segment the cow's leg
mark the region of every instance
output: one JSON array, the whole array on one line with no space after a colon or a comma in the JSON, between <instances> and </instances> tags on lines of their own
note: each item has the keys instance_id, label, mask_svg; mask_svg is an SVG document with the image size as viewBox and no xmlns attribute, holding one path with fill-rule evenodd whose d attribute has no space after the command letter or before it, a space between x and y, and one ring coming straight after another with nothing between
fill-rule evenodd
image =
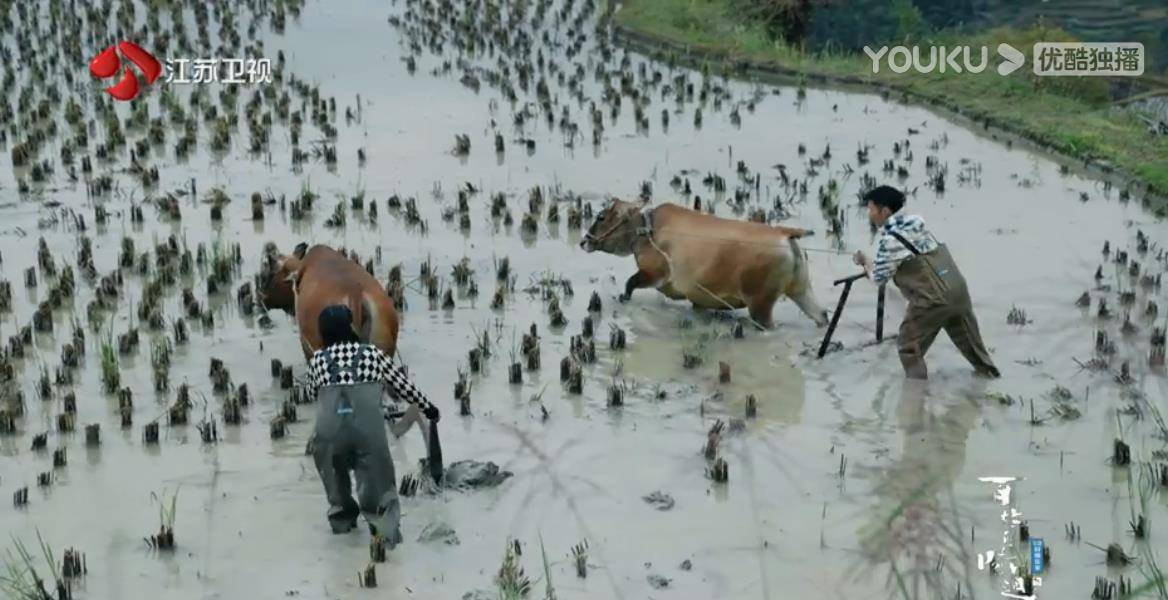
<instances>
[{"instance_id":1,"label":"cow's leg","mask_svg":"<svg viewBox=\"0 0 1168 600\"><path fill-rule=\"evenodd\" d=\"M790 297L801 310L806 315L814 321L818 326L823 327L827 325L829 320L829 314L817 301L810 287L807 287L801 292Z\"/></svg>"},{"instance_id":2,"label":"cow's leg","mask_svg":"<svg viewBox=\"0 0 1168 600\"><path fill-rule=\"evenodd\" d=\"M655 250L648 252L641 252L634 254L638 271L627 280L624 293L620 298L620 302L627 302L631 297L632 292L636 289L651 288L657 288L671 278L671 269L668 261L661 252Z\"/></svg>"},{"instance_id":3,"label":"cow's leg","mask_svg":"<svg viewBox=\"0 0 1168 600\"><path fill-rule=\"evenodd\" d=\"M667 297L673 300L683 300L687 298L685 294L679 291L673 286L671 282L665 282L658 287L658 291Z\"/></svg>"},{"instance_id":4,"label":"cow's leg","mask_svg":"<svg viewBox=\"0 0 1168 600\"><path fill-rule=\"evenodd\" d=\"M660 279L655 280L646 270L639 270L627 279L625 286L625 292L618 298L622 302L627 302L631 297L632 292L637 289L656 287Z\"/></svg>"},{"instance_id":5,"label":"cow's leg","mask_svg":"<svg viewBox=\"0 0 1168 600\"><path fill-rule=\"evenodd\" d=\"M304 301L301 306L297 307L297 320L300 345L306 360L310 361L315 351L324 346L318 330L318 316L324 307Z\"/></svg>"},{"instance_id":6,"label":"cow's leg","mask_svg":"<svg viewBox=\"0 0 1168 600\"><path fill-rule=\"evenodd\" d=\"M772 314L774 305L778 297L778 293L768 293L758 295L750 299L748 306L748 312L753 322L764 329L772 329L774 325Z\"/></svg>"},{"instance_id":7,"label":"cow's leg","mask_svg":"<svg viewBox=\"0 0 1168 600\"><path fill-rule=\"evenodd\" d=\"M397 315L390 300L386 297L382 298L376 297L370 299L367 295L363 301L363 311L365 322L362 329L368 332L368 341L391 357L395 355L398 333L398 326Z\"/></svg>"}]
</instances>

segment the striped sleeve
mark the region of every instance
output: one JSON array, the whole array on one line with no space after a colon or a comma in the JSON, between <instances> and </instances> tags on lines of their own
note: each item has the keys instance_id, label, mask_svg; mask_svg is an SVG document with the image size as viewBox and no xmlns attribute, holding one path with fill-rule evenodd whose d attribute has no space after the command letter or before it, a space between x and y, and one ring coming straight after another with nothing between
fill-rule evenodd
<instances>
[{"instance_id":1,"label":"striped sleeve","mask_svg":"<svg viewBox=\"0 0 1168 600\"><path fill-rule=\"evenodd\" d=\"M889 240L895 240L891 235L885 234L879 238L876 249L871 276L874 283L881 285L891 280L900 261L907 257L909 251L900 244L891 244Z\"/></svg>"},{"instance_id":2,"label":"striped sleeve","mask_svg":"<svg viewBox=\"0 0 1168 600\"><path fill-rule=\"evenodd\" d=\"M938 245L932 235L925 227L924 220L918 215L896 215L882 229L882 234L878 241L873 263L872 279L877 285L885 284L894 277L897 268L901 262L913 256L913 252L891 233L898 233L921 253L932 252Z\"/></svg>"},{"instance_id":3,"label":"striped sleeve","mask_svg":"<svg viewBox=\"0 0 1168 600\"><path fill-rule=\"evenodd\" d=\"M420 409L425 410L433 406L422 391L411 381L401 369L390 360L388 356L379 350L374 349L376 371L378 379L385 383L391 395L394 399L416 405Z\"/></svg>"}]
</instances>

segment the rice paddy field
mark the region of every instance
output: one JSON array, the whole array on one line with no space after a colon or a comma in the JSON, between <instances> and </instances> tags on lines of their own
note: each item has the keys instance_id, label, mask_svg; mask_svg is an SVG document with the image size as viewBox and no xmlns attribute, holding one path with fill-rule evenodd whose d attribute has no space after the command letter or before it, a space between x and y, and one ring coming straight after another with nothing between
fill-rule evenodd
<instances>
[{"instance_id":1,"label":"rice paddy field","mask_svg":"<svg viewBox=\"0 0 1168 600\"><path fill-rule=\"evenodd\" d=\"M611 44L602 5L584 0L436 2L51 2L0 2L4 64L0 183L0 527L4 548L0 587L11 598L837 598L994 598L1028 584L1037 598L1165 598L1168 435L1162 276L1168 227L1127 182L1097 178L1063 161L876 94L725 77L719 64L695 70L649 59ZM874 243L860 193L881 182L899 186L961 265L1001 379L980 381L943 335L929 354L930 381L905 381L892 338L906 306L898 291L888 289L884 343L876 343L876 289L864 280L855 284L826 357L814 356L824 332L787 300L776 305L774 330L756 331L740 312L699 311L646 289L619 303L634 260L580 250L580 239L609 198L699 206L720 216L814 229L805 243L815 295L831 310L841 291L832 281L855 273L850 254ZM294 318L264 307L256 287L268 252L289 253L300 242L341 247L393 293L401 311L397 358L438 407L445 460L491 462L507 473L473 490L427 487L402 498L404 543L383 556L371 555L369 533L330 534L321 484L305 451L315 408L298 390L306 367ZM146 83L133 101L115 101L87 68L92 58L119 40L131 40L161 59L267 58L271 83ZM398 477L424 478L422 437L411 433L392 443ZM1030 556L1033 537L1050 550L1039 574Z\"/></svg>"}]
</instances>

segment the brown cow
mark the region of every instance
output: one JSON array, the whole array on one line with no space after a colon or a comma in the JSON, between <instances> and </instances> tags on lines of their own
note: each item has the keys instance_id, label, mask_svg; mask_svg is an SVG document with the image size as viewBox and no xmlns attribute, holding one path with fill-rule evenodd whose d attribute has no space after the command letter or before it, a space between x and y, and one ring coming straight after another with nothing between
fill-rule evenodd
<instances>
[{"instance_id":1,"label":"brown cow","mask_svg":"<svg viewBox=\"0 0 1168 600\"><path fill-rule=\"evenodd\" d=\"M827 312L817 303L810 284L806 258L796 240L811 233L806 230L719 218L672 204L665 204L652 208L614 199L597 217L580 246L588 252L600 251L619 256L634 255L639 270L628 279L621 301L627 301L634 289L654 287L671 299L689 299L695 307L708 309L747 308L751 317L758 325L768 328L773 326L772 307L781 295L792 299L804 313L821 326L827 323Z\"/></svg>"},{"instance_id":2,"label":"brown cow","mask_svg":"<svg viewBox=\"0 0 1168 600\"><path fill-rule=\"evenodd\" d=\"M314 351L323 345L318 329L318 318L321 311L329 305L346 304L353 313L354 325L361 340L376 346L392 357L395 353L399 324L399 319L391 299L375 278L343 254L327 246L317 245L309 249L306 243L300 243L291 256L268 255L257 286L260 299L266 307L280 309L295 315L299 326L301 346L306 358L310 359Z\"/></svg>"}]
</instances>

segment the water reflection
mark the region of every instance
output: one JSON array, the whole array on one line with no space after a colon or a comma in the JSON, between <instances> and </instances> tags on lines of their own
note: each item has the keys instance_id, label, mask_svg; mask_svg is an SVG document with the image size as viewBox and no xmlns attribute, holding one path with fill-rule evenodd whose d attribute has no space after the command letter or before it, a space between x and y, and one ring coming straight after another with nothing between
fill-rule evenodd
<instances>
[{"instance_id":1,"label":"water reflection","mask_svg":"<svg viewBox=\"0 0 1168 600\"><path fill-rule=\"evenodd\" d=\"M967 524L962 523L963 510L955 494L954 484L965 464L968 436L980 417L977 390L947 391L943 393L930 393L928 382L904 381L896 414L897 422L902 433L903 451L900 458L876 474L873 490L878 502L870 509L871 519L858 531L862 554L869 563L858 567L865 571L887 562L887 589L890 595L899 598L923 598L954 597L959 586L967 596L972 592L969 582L971 559L976 551L970 543Z\"/></svg>"}]
</instances>

